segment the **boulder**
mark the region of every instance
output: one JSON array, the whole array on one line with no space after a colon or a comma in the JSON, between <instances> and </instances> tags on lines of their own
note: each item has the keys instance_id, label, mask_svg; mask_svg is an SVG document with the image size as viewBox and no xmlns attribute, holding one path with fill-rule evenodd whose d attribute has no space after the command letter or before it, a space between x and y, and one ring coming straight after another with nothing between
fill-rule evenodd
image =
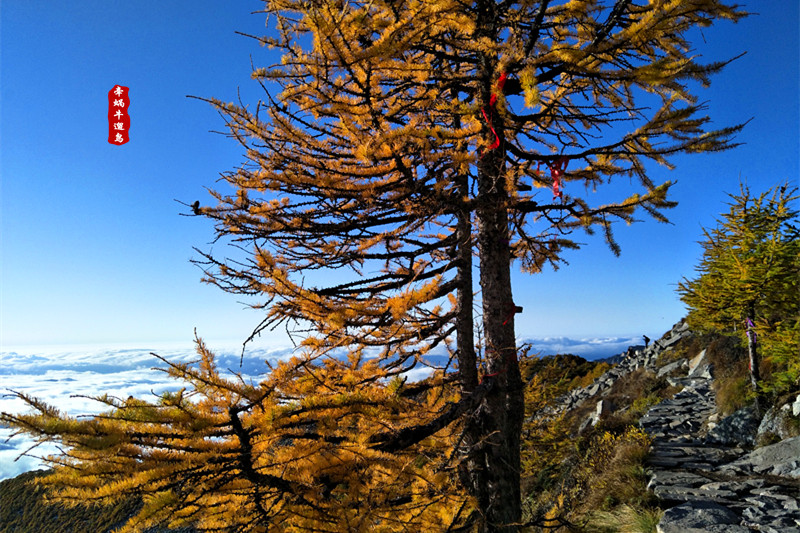
<instances>
[{"instance_id":1,"label":"boulder","mask_svg":"<svg viewBox=\"0 0 800 533\"><path fill-rule=\"evenodd\" d=\"M749 528L740 525L740 518L727 507L708 501L691 501L681 505L668 509L657 526L657 533L750 533Z\"/></svg>"},{"instance_id":2,"label":"boulder","mask_svg":"<svg viewBox=\"0 0 800 533\"><path fill-rule=\"evenodd\" d=\"M689 362L688 375L693 376L697 370L697 369L709 364L709 362L706 356L706 351L704 348L699 354L692 358Z\"/></svg>"},{"instance_id":3,"label":"boulder","mask_svg":"<svg viewBox=\"0 0 800 533\"><path fill-rule=\"evenodd\" d=\"M756 436L760 421L753 406L749 406L735 412L722 420L712 429L708 433L706 437L706 443L728 446L740 446L751 447L755 445Z\"/></svg>"},{"instance_id":4,"label":"boulder","mask_svg":"<svg viewBox=\"0 0 800 533\"><path fill-rule=\"evenodd\" d=\"M658 369L657 376L659 378L680 370L683 370L685 365L687 365L687 359L682 359L670 363Z\"/></svg>"},{"instance_id":5,"label":"boulder","mask_svg":"<svg viewBox=\"0 0 800 533\"><path fill-rule=\"evenodd\" d=\"M596 426L604 415L606 415L614 410L613 404L607 400L598 401L594 412L589 415L579 428L579 434L590 426Z\"/></svg>"},{"instance_id":6,"label":"boulder","mask_svg":"<svg viewBox=\"0 0 800 533\"><path fill-rule=\"evenodd\" d=\"M756 449L738 460L724 466L721 470L726 470L743 473L748 475L753 474L769 475L800 480L800 437L794 437L774 444Z\"/></svg>"},{"instance_id":7,"label":"boulder","mask_svg":"<svg viewBox=\"0 0 800 533\"><path fill-rule=\"evenodd\" d=\"M798 395L795 401L792 405L792 410L793 416L798 417L800 417L800 395Z\"/></svg>"},{"instance_id":8,"label":"boulder","mask_svg":"<svg viewBox=\"0 0 800 533\"><path fill-rule=\"evenodd\" d=\"M596 413L599 417L610 413L614 411L615 407L611 401L605 400L601 400L597 402L595 413Z\"/></svg>"},{"instance_id":9,"label":"boulder","mask_svg":"<svg viewBox=\"0 0 800 533\"><path fill-rule=\"evenodd\" d=\"M789 403L779 407L771 407L765 414L757 430L757 442L762 442L774 440L781 440L797 436L797 424L796 417L792 415L792 407Z\"/></svg>"},{"instance_id":10,"label":"boulder","mask_svg":"<svg viewBox=\"0 0 800 533\"><path fill-rule=\"evenodd\" d=\"M684 320L676 325L659 340L655 341L654 345L658 347L660 350L664 350L672 346L685 337L691 335L688 326Z\"/></svg>"},{"instance_id":11,"label":"boulder","mask_svg":"<svg viewBox=\"0 0 800 533\"><path fill-rule=\"evenodd\" d=\"M706 364L696 369L694 373L690 375L692 377L701 379L705 379L709 380L713 378L714 364Z\"/></svg>"}]
</instances>

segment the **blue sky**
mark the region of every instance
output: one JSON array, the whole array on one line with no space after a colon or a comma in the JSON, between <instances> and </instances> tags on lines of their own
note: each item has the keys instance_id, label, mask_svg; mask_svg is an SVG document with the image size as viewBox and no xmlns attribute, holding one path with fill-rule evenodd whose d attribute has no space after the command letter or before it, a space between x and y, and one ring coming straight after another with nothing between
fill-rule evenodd
<instances>
[{"instance_id":1,"label":"blue sky","mask_svg":"<svg viewBox=\"0 0 800 533\"><path fill-rule=\"evenodd\" d=\"M250 78L251 64L266 66L277 58L253 41L234 32L261 34L266 28L259 1L126 2L104 1L53 2L9 0L2 3L0 41L1 252L0 347L36 344L191 342L194 327L205 338L242 341L260 320L258 312L246 309L238 297L200 283L201 272L188 261L195 256L192 246L207 250L213 234L208 220L178 216L186 209L173 200L209 202L205 187L215 187L219 174L244 161L238 143L209 130L223 130L223 121L210 106L187 95L256 102L261 90ZM712 80L712 87L699 93L717 127L752 120L736 140L745 144L730 152L676 157L677 169L653 168L653 181L678 180L673 192L680 205L669 213L673 226L649 220L615 231L623 253L618 259L598 239L580 238L588 246L567 256L570 265L534 277L513 270L514 300L526 310L517 317L517 334L523 337L659 336L685 313L673 289L682 276L691 276L700 253L701 226L709 226L725 208L726 192L737 192L740 175L757 191L798 176L798 3L794 0L745 3L755 15L736 24L722 23L697 34L696 52L709 62L748 52ZM130 87L130 142L122 147L107 144L107 93L116 83Z\"/></svg>"}]
</instances>

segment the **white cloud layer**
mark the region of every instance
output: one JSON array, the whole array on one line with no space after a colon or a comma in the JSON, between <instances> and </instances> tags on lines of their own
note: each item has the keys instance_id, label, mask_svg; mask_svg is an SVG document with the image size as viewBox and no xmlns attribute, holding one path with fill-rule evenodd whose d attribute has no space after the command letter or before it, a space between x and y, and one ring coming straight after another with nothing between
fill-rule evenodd
<instances>
[{"instance_id":1,"label":"white cloud layer","mask_svg":"<svg viewBox=\"0 0 800 533\"><path fill-rule=\"evenodd\" d=\"M106 405L86 397L107 394L124 399L130 396L147 399L169 390L179 390L184 384L153 368L167 366L150 354L154 352L173 362L186 362L199 359L193 348L150 349L111 348L76 350L70 347L5 350L0 353L0 412L17 413L28 412L28 406L21 400L10 395L11 390L38 398L72 416L97 414L107 409ZM15 476L23 472L45 467L41 461L34 457L24 456L16 459L36 442L26 436L14 435L10 428L0 427L0 480ZM273 362L289 356L292 351L288 348L248 350L239 367L241 350L231 347L218 350L211 346L217 355L218 369L229 368L256 382L266 367L263 363L265 359ZM55 445L43 444L31 451L31 455L44 456L57 452Z\"/></svg>"},{"instance_id":2,"label":"white cloud layer","mask_svg":"<svg viewBox=\"0 0 800 533\"><path fill-rule=\"evenodd\" d=\"M533 348L531 353L538 353L542 355L569 354L577 355L589 360L605 358L625 352L629 346L644 344L641 337L626 337L588 338L576 339L565 337L553 337L533 339L525 339L524 342L530 342Z\"/></svg>"},{"instance_id":3,"label":"white cloud layer","mask_svg":"<svg viewBox=\"0 0 800 533\"><path fill-rule=\"evenodd\" d=\"M164 367L163 363L151 355L153 351L172 362L187 362L199 358L192 348L185 346L174 346L166 348L85 347L7 349L0 352L0 412L21 413L26 411L27 404L7 393L12 390L36 397L72 416L93 415L105 410L106 406L87 397L107 394L124 399L130 396L147 399L169 390L178 390L184 385L153 367ZM590 359L602 358L623 352L630 345L638 343L636 338L619 337L599 339L574 339L561 337L540 339L524 339L533 345L532 353L544 354L571 353ZM218 368L233 370L258 383L260 374L267 370L264 359L272 363L289 357L292 351L290 347L262 348L248 349L240 365L241 349L233 346L219 347L209 343L209 347L217 354ZM10 428L0 427L0 480L12 477L27 471L45 467L37 457L24 456L16 459L35 443L32 439L20 435L14 436ZM31 455L44 456L58 452L54 444L43 444L31 451ZM409 380L422 379L430 371L426 368L417 368L409 372ZM437 363L444 363L443 358L438 358Z\"/></svg>"}]
</instances>

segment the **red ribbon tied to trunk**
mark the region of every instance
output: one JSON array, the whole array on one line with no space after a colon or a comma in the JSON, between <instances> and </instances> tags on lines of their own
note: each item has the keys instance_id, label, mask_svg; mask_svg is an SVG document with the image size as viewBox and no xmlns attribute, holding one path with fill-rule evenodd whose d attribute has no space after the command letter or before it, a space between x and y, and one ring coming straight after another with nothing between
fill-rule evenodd
<instances>
[{"instance_id":1,"label":"red ribbon tied to trunk","mask_svg":"<svg viewBox=\"0 0 800 533\"><path fill-rule=\"evenodd\" d=\"M523 313L523 307L515 305L513 302L509 302L504 305L504 310L506 314L505 319L502 325L506 325L511 318L517 313Z\"/></svg>"},{"instance_id":2,"label":"red ribbon tied to trunk","mask_svg":"<svg viewBox=\"0 0 800 533\"><path fill-rule=\"evenodd\" d=\"M496 377L507 372L512 363L516 361L516 350L509 350L506 354L505 360L501 369L497 371L492 373L486 374L480 380L479 384L483 384L484 380L491 377ZM491 358L490 354L496 353L496 350L491 348L487 348L486 353L487 358Z\"/></svg>"}]
</instances>

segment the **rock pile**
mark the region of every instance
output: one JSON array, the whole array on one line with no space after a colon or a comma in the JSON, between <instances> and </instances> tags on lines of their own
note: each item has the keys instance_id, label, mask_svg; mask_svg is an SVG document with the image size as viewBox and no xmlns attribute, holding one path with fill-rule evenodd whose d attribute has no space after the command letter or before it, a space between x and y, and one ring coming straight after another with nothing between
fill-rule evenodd
<instances>
[{"instance_id":1,"label":"rock pile","mask_svg":"<svg viewBox=\"0 0 800 533\"><path fill-rule=\"evenodd\" d=\"M589 386L575 389L555 400L552 405L541 412L533 415L534 417L555 416L565 411L573 409L588 400L600 402L618 379L640 368L656 371L656 362L659 354L675 345L682 339L693 335L684 321L678 323L660 339L647 346L633 346L625 353L610 359L619 363L599 377ZM606 407L599 403L596 413L597 418ZM596 424L596 420L587 422Z\"/></svg>"}]
</instances>

